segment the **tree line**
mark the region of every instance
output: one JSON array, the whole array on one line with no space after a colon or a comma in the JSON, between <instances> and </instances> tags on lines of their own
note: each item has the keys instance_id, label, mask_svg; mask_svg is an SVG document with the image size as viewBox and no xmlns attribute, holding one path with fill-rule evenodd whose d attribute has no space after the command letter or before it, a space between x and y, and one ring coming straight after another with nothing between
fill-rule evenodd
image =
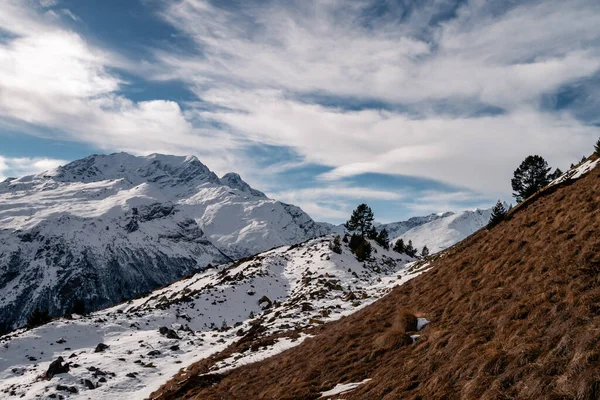
<instances>
[{"instance_id":1,"label":"tree line","mask_svg":"<svg viewBox=\"0 0 600 400\"><path fill-rule=\"evenodd\" d=\"M389 251L390 247L390 242L388 230L384 228L378 232L374 225L374 214L371 208L367 204L362 203L353 211L350 218L344 225L350 235L346 234L342 240L338 234L336 235L330 245L331 250L339 254L343 251L341 242L347 243L352 252L356 255L358 260L363 261L370 258L372 251L372 247L368 239L373 240L383 248ZM394 245L392 249L398 253L405 254L413 258L418 257L419 252L413 245L412 240L409 240L407 245L401 238ZM431 253L425 245L419 254L423 257L426 257Z\"/></svg>"}]
</instances>

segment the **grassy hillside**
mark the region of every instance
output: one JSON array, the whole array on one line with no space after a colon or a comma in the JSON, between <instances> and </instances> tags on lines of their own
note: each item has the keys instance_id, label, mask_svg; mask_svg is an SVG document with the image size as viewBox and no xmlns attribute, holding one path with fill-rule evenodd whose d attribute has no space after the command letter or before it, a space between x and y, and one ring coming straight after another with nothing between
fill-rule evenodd
<instances>
[{"instance_id":1,"label":"grassy hillside","mask_svg":"<svg viewBox=\"0 0 600 400\"><path fill-rule=\"evenodd\" d=\"M314 399L341 383L369 381L346 393L328 398L364 399L599 399L600 393L600 167L578 179L561 183L545 190L513 211L508 219L490 231L483 229L432 260L432 270L395 289L392 293L368 307L339 321L316 328L302 345L263 361L236 369L225 374L199 380L201 364L184 371L153 395L160 398L229 399ZM415 329L413 315L424 317L431 321L414 343L406 335Z\"/></svg>"}]
</instances>

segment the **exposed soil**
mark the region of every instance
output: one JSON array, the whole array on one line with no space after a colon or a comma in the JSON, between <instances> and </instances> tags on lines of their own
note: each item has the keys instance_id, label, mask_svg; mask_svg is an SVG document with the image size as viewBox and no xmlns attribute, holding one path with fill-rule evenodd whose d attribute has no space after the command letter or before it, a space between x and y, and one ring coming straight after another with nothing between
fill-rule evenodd
<instances>
[{"instance_id":1,"label":"exposed soil","mask_svg":"<svg viewBox=\"0 0 600 400\"><path fill-rule=\"evenodd\" d=\"M355 399L600 399L600 167L578 180L550 188L516 209L508 219L491 230L481 230L433 261L431 270L405 284L372 305L346 318L313 329L314 336L299 346L264 361L242 367L218 376L197 376L207 371L207 361L201 362L180 373L151 397L165 399L318 399L321 392L331 389L339 383L360 382L367 378L371 380L352 391L331 398ZM425 317L431 321L414 344L405 333L415 329L412 314Z\"/></svg>"}]
</instances>

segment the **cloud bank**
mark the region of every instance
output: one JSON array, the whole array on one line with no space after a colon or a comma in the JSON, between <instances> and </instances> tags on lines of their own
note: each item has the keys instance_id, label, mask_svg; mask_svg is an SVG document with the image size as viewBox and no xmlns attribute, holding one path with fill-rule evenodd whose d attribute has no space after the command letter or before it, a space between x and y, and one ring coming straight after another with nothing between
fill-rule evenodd
<instances>
[{"instance_id":1,"label":"cloud bank","mask_svg":"<svg viewBox=\"0 0 600 400\"><path fill-rule=\"evenodd\" d=\"M344 205L370 198L360 180L365 173L416 177L445 183L445 192L405 190L423 196L426 207L401 198L385 198L392 188L379 189L378 200L393 201L418 209L464 204L464 199L509 199L511 172L527 154L542 154L551 164L563 168L589 152L600 133L596 117L590 118L590 104L596 104L600 62L600 3L592 0L508 2L433 0L414 3L367 0L213 2L208 0L151 1L142 3L178 33L148 49L151 58L141 60L88 39L77 29L82 20L56 1L8 2L0 9L0 83L0 122L19 126L27 133L84 142L103 150L122 150L140 154L158 151L180 154L195 153L219 173L238 170L253 184L313 209L316 218L338 217L331 201ZM181 82L197 101L177 102L164 98L136 102L128 91L132 75L146 83ZM295 170L314 165L322 167L309 182L298 182L300 188L276 189ZM256 149L284 149L294 160L282 160L268 151L258 155ZM335 194L330 201L320 197L324 189Z\"/></svg>"}]
</instances>

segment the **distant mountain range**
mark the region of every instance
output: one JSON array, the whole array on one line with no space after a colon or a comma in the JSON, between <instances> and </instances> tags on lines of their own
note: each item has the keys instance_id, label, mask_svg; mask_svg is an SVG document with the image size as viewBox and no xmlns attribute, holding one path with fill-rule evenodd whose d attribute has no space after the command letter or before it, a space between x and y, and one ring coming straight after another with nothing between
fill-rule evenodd
<instances>
[{"instance_id":1,"label":"distant mountain range","mask_svg":"<svg viewBox=\"0 0 600 400\"><path fill-rule=\"evenodd\" d=\"M425 223L416 226L400 234L393 239L392 243L402 238L406 244L410 239L414 247L420 250L426 245L432 254L441 251L459 242L483 227L488 224L492 212L492 208L483 210L478 209L465 211L458 213L446 213Z\"/></svg>"},{"instance_id":2,"label":"distant mountain range","mask_svg":"<svg viewBox=\"0 0 600 400\"><path fill-rule=\"evenodd\" d=\"M462 240L487 224L490 220L492 208L462 211L458 213L451 212L435 213L425 216L417 216L404 221L381 224L376 222L375 226L378 231L387 229L391 245L401 238L407 243L411 239L414 247L420 250L426 245L429 249L431 254L438 252ZM342 235L347 232L342 224L338 225L320 223L332 233Z\"/></svg>"}]
</instances>

